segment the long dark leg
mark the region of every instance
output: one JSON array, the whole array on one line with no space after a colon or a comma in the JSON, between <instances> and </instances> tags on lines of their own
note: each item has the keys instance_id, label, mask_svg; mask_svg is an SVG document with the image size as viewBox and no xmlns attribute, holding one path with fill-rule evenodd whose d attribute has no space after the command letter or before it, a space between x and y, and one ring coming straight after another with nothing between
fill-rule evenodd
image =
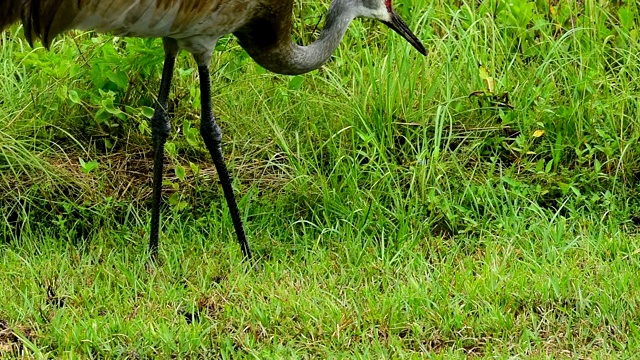
<instances>
[{"instance_id":1,"label":"long dark leg","mask_svg":"<svg viewBox=\"0 0 640 360\"><path fill-rule=\"evenodd\" d=\"M220 179L236 233L242 251L245 258L249 260L252 256L235 198L229 174L226 167L221 147L222 135L221 129L216 122L212 108L209 70L208 66L198 66L200 80L202 113L201 122L201 134L208 149L212 157Z\"/></svg>"},{"instance_id":2,"label":"long dark leg","mask_svg":"<svg viewBox=\"0 0 640 360\"><path fill-rule=\"evenodd\" d=\"M168 100L177 51L177 46L174 40L170 39L163 39L165 47L165 58L160 88L155 109L154 115L151 120L152 136L154 152L153 197L150 241L149 246L152 258L155 258L157 254L159 234L161 194L163 173L164 147L171 128L168 115L166 111L168 104Z\"/></svg>"}]
</instances>

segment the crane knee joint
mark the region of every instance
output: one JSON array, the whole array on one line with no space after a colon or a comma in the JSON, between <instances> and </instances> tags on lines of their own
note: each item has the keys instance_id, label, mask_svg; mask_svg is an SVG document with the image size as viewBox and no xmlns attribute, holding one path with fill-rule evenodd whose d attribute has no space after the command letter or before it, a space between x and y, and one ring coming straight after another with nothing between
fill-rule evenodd
<instances>
[{"instance_id":1,"label":"crane knee joint","mask_svg":"<svg viewBox=\"0 0 640 360\"><path fill-rule=\"evenodd\" d=\"M161 138L165 139L169 136L171 129L171 125L169 120L169 116L164 111L160 110L156 110L151 120L152 136Z\"/></svg>"},{"instance_id":2,"label":"crane knee joint","mask_svg":"<svg viewBox=\"0 0 640 360\"><path fill-rule=\"evenodd\" d=\"M222 140L222 132L218 124L214 121L202 121L200 129L201 135L206 143L212 142L217 145L221 144Z\"/></svg>"}]
</instances>

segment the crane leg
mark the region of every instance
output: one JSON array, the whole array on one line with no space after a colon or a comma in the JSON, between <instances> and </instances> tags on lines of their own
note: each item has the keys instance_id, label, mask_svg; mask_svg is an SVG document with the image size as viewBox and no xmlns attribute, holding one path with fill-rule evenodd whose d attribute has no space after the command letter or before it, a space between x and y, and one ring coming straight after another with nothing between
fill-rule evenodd
<instances>
[{"instance_id":1,"label":"crane leg","mask_svg":"<svg viewBox=\"0 0 640 360\"><path fill-rule=\"evenodd\" d=\"M222 133L220 128L216 122L212 107L211 96L210 78L208 66L198 66L200 82L202 114L200 131L206 146L212 157L221 182L226 201L230 211L237 238L245 259L251 259L252 255L246 236L234 194L229 174L224 159L221 146L222 138Z\"/></svg>"},{"instance_id":2,"label":"crane leg","mask_svg":"<svg viewBox=\"0 0 640 360\"><path fill-rule=\"evenodd\" d=\"M166 111L168 104L168 98L170 90L177 51L177 47L171 49L172 40L164 39L165 43L165 58L160 88L156 103L154 115L151 120L152 138L154 149L153 192L152 207L151 230L149 247L152 259L155 259L158 249L158 245L160 221L160 211L164 155L164 147L171 128L168 115Z\"/></svg>"}]
</instances>

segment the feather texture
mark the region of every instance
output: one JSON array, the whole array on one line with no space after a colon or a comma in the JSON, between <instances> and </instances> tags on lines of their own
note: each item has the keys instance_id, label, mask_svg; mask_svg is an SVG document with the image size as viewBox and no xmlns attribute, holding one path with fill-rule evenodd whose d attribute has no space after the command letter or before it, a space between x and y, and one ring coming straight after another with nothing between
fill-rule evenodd
<instances>
[{"instance_id":1,"label":"feather texture","mask_svg":"<svg viewBox=\"0 0 640 360\"><path fill-rule=\"evenodd\" d=\"M215 38L235 31L260 12L262 0L107 0L0 0L0 31L21 19L24 26L25 37L31 44L38 38L47 48L57 35L71 29L94 30L101 32L110 32L122 36L147 37L170 37L178 39L206 35Z\"/></svg>"},{"instance_id":2,"label":"feather texture","mask_svg":"<svg viewBox=\"0 0 640 360\"><path fill-rule=\"evenodd\" d=\"M19 20L22 9L22 0L0 0L0 32L6 28Z\"/></svg>"},{"instance_id":3,"label":"feather texture","mask_svg":"<svg viewBox=\"0 0 640 360\"><path fill-rule=\"evenodd\" d=\"M199 66L208 64L216 42L221 36L232 33L238 37L241 45L257 63L274 72L285 74L301 74L318 68L328 59L338 46L351 21L359 16L376 19L390 26L424 54L426 50L392 8L390 0L333 0L327 15L327 21L318 41L308 46L298 46L291 39L293 0L0 0L0 30L21 18L25 35L30 44L39 38L47 49L55 37L63 32L73 29L109 32L121 36L144 37L161 37L175 40L176 49L185 49L194 55Z\"/></svg>"}]
</instances>

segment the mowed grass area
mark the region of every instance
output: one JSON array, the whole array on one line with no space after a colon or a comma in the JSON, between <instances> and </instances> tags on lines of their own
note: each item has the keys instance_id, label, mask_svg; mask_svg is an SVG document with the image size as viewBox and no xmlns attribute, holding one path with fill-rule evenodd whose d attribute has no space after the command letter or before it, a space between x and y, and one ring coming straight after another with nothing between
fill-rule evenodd
<instances>
[{"instance_id":1,"label":"mowed grass area","mask_svg":"<svg viewBox=\"0 0 640 360\"><path fill-rule=\"evenodd\" d=\"M57 39L50 50L28 47L16 25L0 39L0 239L0 353L7 357L97 358L238 357L271 358L464 358L468 356L507 358L630 358L640 351L640 193L640 79L639 6L633 1L456 1L396 0L395 5L430 52L424 59L400 37L372 21L356 20L333 59L319 71L293 78L270 74L253 63L232 37L222 39L212 61L213 103L224 132L224 148L259 270L243 262L215 170L198 135L199 109L197 73L187 53L180 57L170 101L173 129L168 152L159 264L150 264L147 252L152 162L149 116L159 82L163 55L160 40L127 39L73 32ZM306 45L316 38L329 2L296 2L294 39Z\"/></svg>"}]
</instances>

